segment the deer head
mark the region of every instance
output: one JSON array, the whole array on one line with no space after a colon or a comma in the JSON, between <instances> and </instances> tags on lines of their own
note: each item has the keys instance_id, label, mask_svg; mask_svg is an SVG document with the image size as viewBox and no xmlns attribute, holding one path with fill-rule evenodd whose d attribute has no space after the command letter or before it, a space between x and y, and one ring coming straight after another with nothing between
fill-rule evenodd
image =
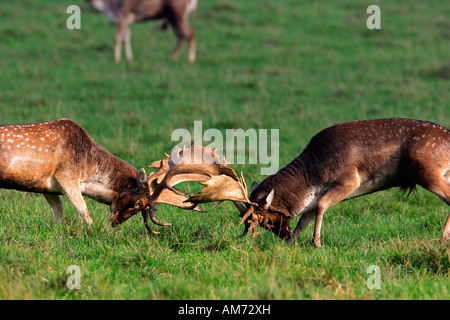
<instances>
[{"instance_id":1,"label":"deer head","mask_svg":"<svg viewBox=\"0 0 450 320\"><path fill-rule=\"evenodd\" d=\"M146 174L145 169L141 169L137 174L136 183L136 187L126 191L119 196L111 205L110 218L111 226L116 227L120 225L134 215L145 210L147 212L150 202L150 197L148 185L147 183L148 179Z\"/></svg>"},{"instance_id":2,"label":"deer head","mask_svg":"<svg viewBox=\"0 0 450 320\"><path fill-rule=\"evenodd\" d=\"M263 188L259 188L257 183L253 181L250 197L251 203L244 206L239 203L233 202L239 211L242 218L240 224L244 223L245 227L242 236L246 235L249 230L252 230L252 236L256 235L257 226L259 225L265 229L270 231L277 235L284 240L288 240L292 236L292 231L290 226L289 213L282 208L274 205L273 202L275 190L273 188L269 193Z\"/></svg>"}]
</instances>

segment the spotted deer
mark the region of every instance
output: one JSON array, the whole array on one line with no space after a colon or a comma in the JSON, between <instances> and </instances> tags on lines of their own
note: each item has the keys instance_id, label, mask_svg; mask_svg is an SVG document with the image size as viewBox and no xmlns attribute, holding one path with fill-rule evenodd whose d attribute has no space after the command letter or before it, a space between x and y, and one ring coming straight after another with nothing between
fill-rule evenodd
<instances>
[{"instance_id":1,"label":"spotted deer","mask_svg":"<svg viewBox=\"0 0 450 320\"><path fill-rule=\"evenodd\" d=\"M173 59L178 59L182 46L183 42L186 38L189 42L188 62L194 63L196 58L195 47L195 33L187 22L189 14L195 10L199 0L84 0L89 3L98 11L105 15L116 24L116 30L114 56L115 62L119 62L121 58L122 42L125 42L125 49L126 57L130 62L133 58L131 43L131 33L130 24L149 20L162 19L165 25L168 23L172 26L177 38L177 43L173 53Z\"/></svg>"},{"instance_id":2,"label":"spotted deer","mask_svg":"<svg viewBox=\"0 0 450 320\"><path fill-rule=\"evenodd\" d=\"M276 173L266 178L259 184L253 182L250 195L242 194L242 190L246 189L244 180L234 186L235 190L240 192L240 197L231 197L223 193L228 183L221 183L217 177L208 189L190 197L189 201L196 203L221 200L231 200L237 207L245 227L243 235L251 229L254 236L258 225L269 230L288 242L293 242L313 219L315 223L312 243L317 247L321 247L320 236L323 217L326 210L339 202L394 187L412 190L418 185L435 194L450 206L450 130L431 122L396 118L356 121L337 124L323 130L314 136L300 155ZM448 216L442 235L442 241L450 239L450 215ZM290 226L290 219L301 216L293 232ZM192 168L192 172L205 173L206 168Z\"/></svg>"},{"instance_id":3,"label":"spotted deer","mask_svg":"<svg viewBox=\"0 0 450 320\"><path fill-rule=\"evenodd\" d=\"M167 225L156 221L153 211L149 211L150 192L147 177L144 169L138 171L128 163L116 157L93 141L79 125L69 119L63 119L55 121L42 123L20 125L0 125L0 188L13 189L27 192L42 193L53 210L56 221L60 222L63 210L59 195L66 195L69 200L83 219L90 225L92 222L83 195L110 206L110 219L112 227L119 225L118 216L127 218L141 211L147 230L153 231L147 223L148 215L156 225ZM178 204L183 202L179 199L175 199L169 195L164 199L151 199L156 203L160 202Z\"/></svg>"}]
</instances>

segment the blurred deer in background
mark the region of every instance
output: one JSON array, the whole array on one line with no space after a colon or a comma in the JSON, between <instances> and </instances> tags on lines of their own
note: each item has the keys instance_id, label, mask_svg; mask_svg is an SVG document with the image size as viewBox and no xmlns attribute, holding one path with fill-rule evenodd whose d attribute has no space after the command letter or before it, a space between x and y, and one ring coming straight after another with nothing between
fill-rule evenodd
<instances>
[{"instance_id":1,"label":"blurred deer in background","mask_svg":"<svg viewBox=\"0 0 450 320\"><path fill-rule=\"evenodd\" d=\"M157 19L163 19L165 23L169 23L173 28L177 38L177 43L173 53L173 58L177 59L180 53L184 39L188 39L189 43L188 61L191 63L195 62L196 57L195 48L195 33L187 23L189 14L195 10L199 0L84 0L89 3L97 10L106 15L109 19L115 23L117 27L115 39L115 45L114 56L115 62L119 62L121 58L122 41L125 43L125 52L127 58L130 62L133 58L131 46L131 30L129 25L136 22L140 22Z\"/></svg>"},{"instance_id":2,"label":"blurred deer in background","mask_svg":"<svg viewBox=\"0 0 450 320\"><path fill-rule=\"evenodd\" d=\"M196 203L215 201L231 200L238 209L245 227L243 235L251 229L254 236L258 224L289 242L293 242L312 220L315 220L313 243L316 247L321 247L320 236L323 215L328 208L342 201L394 187L413 190L418 185L435 194L448 205L450 205L450 131L432 122L393 118L385 119L356 121L338 124L325 129L314 136L301 154L290 163L275 174L268 177L259 184L253 183L250 196L247 196L244 178L239 179L234 175L221 173L213 174L209 165L192 167L187 171L198 176L198 181L208 186L199 193L189 197L189 202ZM450 214L442 234L442 241L450 239ZM290 228L290 219L302 215L294 231Z\"/></svg>"}]
</instances>

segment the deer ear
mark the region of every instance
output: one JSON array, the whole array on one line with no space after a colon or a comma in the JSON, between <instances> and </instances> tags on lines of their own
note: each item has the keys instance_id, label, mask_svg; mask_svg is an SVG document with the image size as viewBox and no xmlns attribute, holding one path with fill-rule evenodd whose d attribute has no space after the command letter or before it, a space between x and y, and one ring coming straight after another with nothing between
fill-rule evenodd
<instances>
[{"instance_id":1,"label":"deer ear","mask_svg":"<svg viewBox=\"0 0 450 320\"><path fill-rule=\"evenodd\" d=\"M266 209L268 209L272 204L273 199L274 195L274 189L272 189L270 193L267 195L266 199L266 203L264 207Z\"/></svg>"},{"instance_id":2,"label":"deer ear","mask_svg":"<svg viewBox=\"0 0 450 320\"><path fill-rule=\"evenodd\" d=\"M259 184L255 181L254 180L251 186L251 192L253 192Z\"/></svg>"},{"instance_id":3,"label":"deer ear","mask_svg":"<svg viewBox=\"0 0 450 320\"><path fill-rule=\"evenodd\" d=\"M148 183L148 178L147 176L144 168L143 168L138 172L137 179L137 183L139 187L143 189L148 188L147 181Z\"/></svg>"}]
</instances>

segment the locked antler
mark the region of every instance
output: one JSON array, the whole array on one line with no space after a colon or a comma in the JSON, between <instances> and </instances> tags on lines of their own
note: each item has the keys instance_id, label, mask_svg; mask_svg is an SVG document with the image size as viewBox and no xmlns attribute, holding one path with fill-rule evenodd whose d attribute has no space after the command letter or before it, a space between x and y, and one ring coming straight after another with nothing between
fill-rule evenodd
<instances>
[{"instance_id":1,"label":"locked antler","mask_svg":"<svg viewBox=\"0 0 450 320\"><path fill-rule=\"evenodd\" d=\"M248 219L250 214L245 216L248 211L252 209L255 204L249 201L247 187L243 175L238 177L233 169L228 166L224 156L222 161L215 151L208 147L204 147L194 144L189 149L183 148L175 147L171 155L165 154L166 158L152 163L148 168L157 168L157 170L149 175L148 182L151 196L150 197L152 203L168 203L184 209L205 212L197 205L200 203L215 202L214 208L223 201L228 200L232 201L239 210L241 217L246 217L241 222L245 220L246 226L244 234L251 228L255 234L257 223L253 223L254 218L258 218L254 212L252 216L253 220ZM201 191L188 197L174 186L185 181L196 181L205 186Z\"/></svg>"}]
</instances>

